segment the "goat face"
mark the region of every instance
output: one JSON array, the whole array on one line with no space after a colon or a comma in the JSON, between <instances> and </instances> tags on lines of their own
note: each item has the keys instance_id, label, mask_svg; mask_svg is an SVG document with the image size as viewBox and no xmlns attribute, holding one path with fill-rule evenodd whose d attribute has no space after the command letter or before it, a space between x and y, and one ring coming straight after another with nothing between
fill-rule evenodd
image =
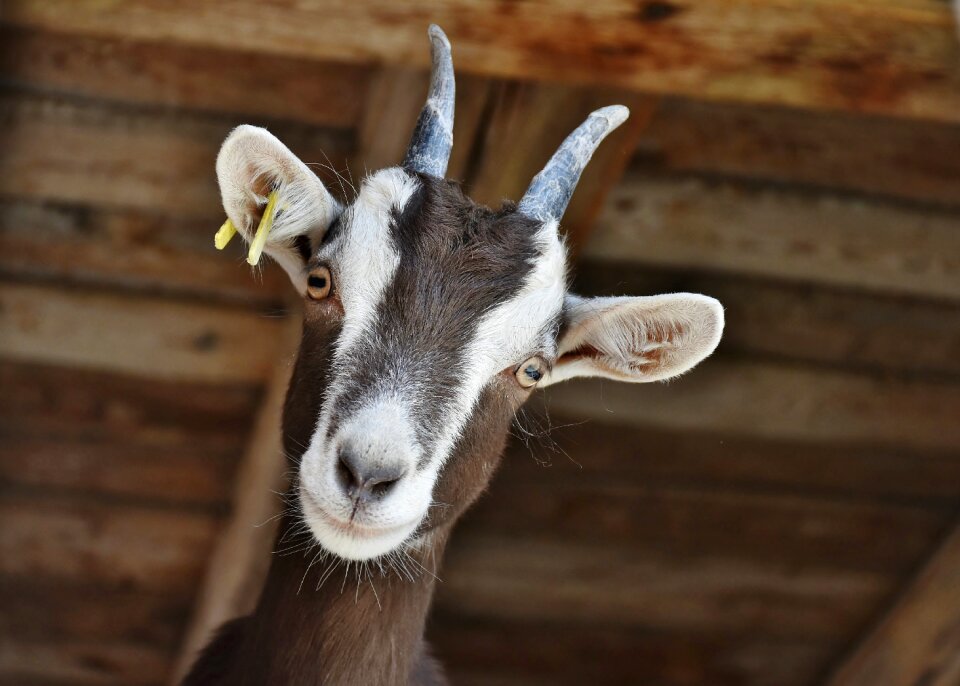
<instances>
[{"instance_id":1,"label":"goat face","mask_svg":"<svg viewBox=\"0 0 960 686\"><path fill-rule=\"evenodd\" d=\"M451 140L453 84L447 39L433 27L434 69L431 92L403 166L379 171L364 180L354 200L343 208L319 180L271 134L253 127L240 127L226 140L216 163L226 211L242 236L250 242L265 210L275 213L263 249L284 267L305 299L304 334L283 417L287 453L299 459L299 507L316 540L327 550L347 559L364 560L384 555L451 522L470 504L492 476L512 417L534 388L576 376L603 376L628 381L658 381L686 371L714 350L723 327L722 307L712 298L691 294L633 298L581 299L566 292L566 252L558 232L558 220L595 145L626 116L620 107L594 113L563 145L520 202L495 211L473 204L454 183L442 179Z\"/></svg>"}]
</instances>

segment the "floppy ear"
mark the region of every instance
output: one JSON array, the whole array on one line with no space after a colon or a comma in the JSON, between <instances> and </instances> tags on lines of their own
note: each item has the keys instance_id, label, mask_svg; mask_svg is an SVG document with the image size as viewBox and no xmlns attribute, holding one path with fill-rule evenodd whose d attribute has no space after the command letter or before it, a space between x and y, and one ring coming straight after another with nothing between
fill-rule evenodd
<instances>
[{"instance_id":1,"label":"floppy ear","mask_svg":"<svg viewBox=\"0 0 960 686\"><path fill-rule=\"evenodd\" d=\"M724 323L723 308L717 300L703 295L680 293L645 297L585 298L569 295L564 306L564 325L558 347L558 358L552 371L538 385L543 386L579 376L599 376L627 382L645 382L665 380L687 371L711 354L719 343Z\"/></svg>"},{"instance_id":2,"label":"floppy ear","mask_svg":"<svg viewBox=\"0 0 960 686\"><path fill-rule=\"evenodd\" d=\"M340 206L313 172L273 135L263 128L244 125L233 130L222 145L216 161L216 169L224 208L229 219L246 242L252 244L266 209L271 192L276 192L276 201L270 209L272 222L265 222L267 231L262 249L286 270L296 288L303 294L306 290L305 263L316 249L325 232L341 211ZM256 264L259 258L259 246L254 246L249 262Z\"/></svg>"}]
</instances>

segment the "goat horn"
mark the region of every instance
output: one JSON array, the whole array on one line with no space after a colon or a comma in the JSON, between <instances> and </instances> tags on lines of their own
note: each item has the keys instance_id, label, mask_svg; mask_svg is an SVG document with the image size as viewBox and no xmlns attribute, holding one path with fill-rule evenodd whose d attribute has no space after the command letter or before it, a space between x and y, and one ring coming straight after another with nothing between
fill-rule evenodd
<instances>
[{"instance_id":1,"label":"goat horn","mask_svg":"<svg viewBox=\"0 0 960 686\"><path fill-rule=\"evenodd\" d=\"M583 171L596 149L606 136L629 117L628 107L620 105L612 105L595 111L576 129L564 141L544 168L534 178L518 205L519 213L540 221L559 220L563 215Z\"/></svg>"},{"instance_id":2,"label":"goat horn","mask_svg":"<svg viewBox=\"0 0 960 686\"><path fill-rule=\"evenodd\" d=\"M444 178L452 149L455 94L455 80L449 39L438 25L430 25L428 33L431 43L432 68L430 88L426 102L418 118L403 164L405 168L437 177Z\"/></svg>"}]
</instances>

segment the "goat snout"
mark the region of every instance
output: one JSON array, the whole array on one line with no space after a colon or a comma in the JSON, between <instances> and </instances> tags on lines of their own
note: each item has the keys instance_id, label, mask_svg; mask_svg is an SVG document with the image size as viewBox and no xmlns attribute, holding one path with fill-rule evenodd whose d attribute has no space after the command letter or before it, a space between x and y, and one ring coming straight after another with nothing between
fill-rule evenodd
<instances>
[{"instance_id":1,"label":"goat snout","mask_svg":"<svg viewBox=\"0 0 960 686\"><path fill-rule=\"evenodd\" d=\"M348 498L357 503L364 502L385 497L402 478L406 472L406 466L400 463L379 461L371 462L355 451L343 448L339 453L337 467L337 479L341 488Z\"/></svg>"}]
</instances>

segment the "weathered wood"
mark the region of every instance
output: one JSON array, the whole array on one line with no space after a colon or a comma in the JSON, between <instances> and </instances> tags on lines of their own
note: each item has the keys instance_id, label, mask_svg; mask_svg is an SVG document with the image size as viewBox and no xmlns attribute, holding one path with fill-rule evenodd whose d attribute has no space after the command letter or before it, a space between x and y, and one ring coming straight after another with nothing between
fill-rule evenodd
<instances>
[{"instance_id":1,"label":"weathered wood","mask_svg":"<svg viewBox=\"0 0 960 686\"><path fill-rule=\"evenodd\" d=\"M268 260L255 273L245 264L239 242L218 253L213 246L214 221L186 217L78 206L47 206L6 198L0 220L0 274L24 279L54 281L62 288L69 284L101 286L114 289L256 304L262 307L277 307L284 295L291 292L288 277Z\"/></svg>"},{"instance_id":2,"label":"weathered wood","mask_svg":"<svg viewBox=\"0 0 960 686\"><path fill-rule=\"evenodd\" d=\"M70 583L97 583L104 586L160 592L182 597L191 595L202 575L204 561L219 525L219 518L205 513L149 508L130 505L113 506L85 500L8 494L0 498L0 516L5 524L0 531L0 574L21 578L48 578Z\"/></svg>"},{"instance_id":3,"label":"weathered wood","mask_svg":"<svg viewBox=\"0 0 960 686\"><path fill-rule=\"evenodd\" d=\"M438 611L432 618L428 640L455 684L477 684L520 685L640 684L738 686L749 684L760 686L804 686L813 682L818 670L830 657L830 643L820 641L778 640L762 636L661 633L638 628L613 627L591 622L580 624L561 624L463 618Z\"/></svg>"},{"instance_id":4,"label":"weathered wood","mask_svg":"<svg viewBox=\"0 0 960 686\"><path fill-rule=\"evenodd\" d=\"M620 103L631 107L631 117L600 146L583 175L561 224L574 246L582 245L600 210L607 192L616 184L627 165L641 133L652 116L655 105L654 100L609 90L587 90L541 84L506 83L499 86L494 93L492 110L477 148L478 159L474 160L467 184L470 195L476 201L498 208L504 199L518 201L535 175L541 170L568 134L594 110L602 106Z\"/></svg>"},{"instance_id":5,"label":"weathered wood","mask_svg":"<svg viewBox=\"0 0 960 686\"><path fill-rule=\"evenodd\" d=\"M0 340L0 356L15 360L96 368L150 377L223 383L259 383L268 377L276 354L282 319L244 311L158 300L84 292L66 292L58 288L5 284L0 293L0 327L5 331Z\"/></svg>"},{"instance_id":6,"label":"weathered wood","mask_svg":"<svg viewBox=\"0 0 960 686\"><path fill-rule=\"evenodd\" d=\"M838 196L687 178L658 178L633 173L615 188L586 254L590 258L708 269L911 295L960 299L960 213L901 207L891 203Z\"/></svg>"},{"instance_id":7,"label":"weathered wood","mask_svg":"<svg viewBox=\"0 0 960 686\"><path fill-rule=\"evenodd\" d=\"M126 642L104 644L98 641L81 640L64 642L30 641L13 638L0 642L0 678L4 683L29 685L38 684L81 684L85 686L152 686L160 683L169 666L169 653L152 647Z\"/></svg>"},{"instance_id":8,"label":"weathered wood","mask_svg":"<svg viewBox=\"0 0 960 686\"><path fill-rule=\"evenodd\" d=\"M140 378L77 368L23 364L0 360L0 425L4 438L40 436L69 443L100 440L134 444L151 449L162 448L176 450L188 446L215 454L239 454L260 398L259 390L250 386L219 386Z\"/></svg>"},{"instance_id":9,"label":"weathered wood","mask_svg":"<svg viewBox=\"0 0 960 686\"><path fill-rule=\"evenodd\" d=\"M674 487L710 490L718 494L743 493L785 497L788 503L792 497L825 497L829 500L920 505L945 516L957 504L960 463L953 451L905 451L896 447L827 442L778 440L700 430L682 431L646 426L631 427L607 424L553 411L545 418L533 406L525 411L514 434L526 438L526 443L515 439L508 451L499 483L517 481L536 491L540 486L604 480L653 489Z\"/></svg>"},{"instance_id":10,"label":"weathered wood","mask_svg":"<svg viewBox=\"0 0 960 686\"><path fill-rule=\"evenodd\" d=\"M301 331L300 317L293 317L287 326L278 363L254 423L252 433L233 485L233 511L217 540L217 544L209 559L202 591L184 638L172 675L172 683L177 684L189 670L199 653L208 643L212 635L224 622L253 611L268 569L282 503L279 493L284 491L285 472L287 463L283 455L281 421L283 407Z\"/></svg>"},{"instance_id":11,"label":"weathered wood","mask_svg":"<svg viewBox=\"0 0 960 686\"><path fill-rule=\"evenodd\" d=\"M469 618L498 618L509 621L592 622L654 630L700 633L760 631L771 637L845 639L875 611L875 606L892 592L897 580L885 574L758 563L738 558L693 556L677 557L667 553L598 544L542 541L535 538L488 533L455 536L439 576L444 580L437 588L437 609Z\"/></svg>"},{"instance_id":12,"label":"weathered wood","mask_svg":"<svg viewBox=\"0 0 960 686\"><path fill-rule=\"evenodd\" d=\"M349 4L308 6L290 1L265 5L248 0L235 0L208 12L184 1L146 5L128 0L113 3L109 13L63 0L10 0L5 9L5 22L65 32L183 42L231 49L239 44L267 52L323 59L426 65L428 58L423 31L430 20L443 25L450 34L460 70L516 78L550 79L589 84L601 83L644 91L687 94L705 98L763 102L957 121L960 110L960 63L950 9L945 3L921 0L905 4L891 0L864 5L853 1L828 3L709 0L635 3L627 0L606 0L589 5L561 2L527 5L435 1L411 11L386 0Z\"/></svg>"},{"instance_id":13,"label":"weathered wood","mask_svg":"<svg viewBox=\"0 0 960 686\"><path fill-rule=\"evenodd\" d=\"M812 187L860 192L958 206L956 179L960 178L960 158L950 152L960 147L960 127L882 118L804 111L775 107L763 107L669 99L663 101L640 143L638 160L644 169L713 174L805 184Z\"/></svg>"},{"instance_id":14,"label":"weathered wood","mask_svg":"<svg viewBox=\"0 0 960 686\"><path fill-rule=\"evenodd\" d=\"M162 448L117 439L93 441L64 441L62 437L25 437L9 436L0 428L0 484L33 488L46 492L74 492L97 496L129 498L141 503L165 503L176 506L199 505L218 508L226 504L236 464L236 452L212 451L208 445L201 448L190 445Z\"/></svg>"},{"instance_id":15,"label":"weathered wood","mask_svg":"<svg viewBox=\"0 0 960 686\"><path fill-rule=\"evenodd\" d=\"M933 301L910 297L867 294L803 284L754 279L684 269L670 269L630 263L590 260L576 265L575 290L586 295L639 295L683 291L702 292L718 298L724 305L726 325L720 350L741 356L824 364L850 370L960 377L960 305L951 301ZM904 331L910 332L908 351L904 349Z\"/></svg>"},{"instance_id":16,"label":"weathered wood","mask_svg":"<svg viewBox=\"0 0 960 686\"><path fill-rule=\"evenodd\" d=\"M271 124L249 116L239 117L190 116L177 112L147 110L62 98L39 97L7 93L0 97L0 146L5 152L0 158L0 193L38 200L51 200L147 210L159 213L206 217L211 221L211 237L223 215L214 168L218 148L231 129L240 123ZM322 165L329 161L340 166L353 148L351 135L310 126L268 126L307 163L311 163L322 178L326 174Z\"/></svg>"},{"instance_id":17,"label":"weathered wood","mask_svg":"<svg viewBox=\"0 0 960 686\"><path fill-rule=\"evenodd\" d=\"M103 98L142 104L204 110L218 113L231 112L275 119L289 119L317 125L352 128L360 114L369 70L349 64L280 57L249 51L252 46L231 45L229 50L209 49L168 43L132 42L125 35L114 39L27 30L5 26L0 27L0 78L20 84L92 98Z\"/></svg>"},{"instance_id":18,"label":"weathered wood","mask_svg":"<svg viewBox=\"0 0 960 686\"><path fill-rule=\"evenodd\" d=\"M862 502L778 493L759 493L667 484L647 484L636 478L622 483L614 478L592 478L579 474L567 480L547 479L522 481L508 468L475 510L466 517L458 532L486 533L502 531L542 542L606 544L625 550L655 551L674 560L700 556L728 557L789 566L871 571L899 576L908 572L940 536L952 510L945 507L939 511L912 505ZM578 459L589 460L588 450Z\"/></svg>"},{"instance_id":19,"label":"weathered wood","mask_svg":"<svg viewBox=\"0 0 960 686\"><path fill-rule=\"evenodd\" d=\"M912 380L878 378L866 375L812 369L791 365L717 358L707 361L677 384L622 384L585 381L550 388L546 397L549 407L565 415L620 424L668 427L677 430L722 431L760 437L822 442L831 441L930 449L956 450L960 444L960 425L955 421L960 411L960 385Z\"/></svg>"},{"instance_id":20,"label":"weathered wood","mask_svg":"<svg viewBox=\"0 0 960 686\"><path fill-rule=\"evenodd\" d=\"M950 686L960 681L960 626L957 615L960 604L960 528L955 528L932 557L902 594L898 602L852 653L842 660L827 683L831 686Z\"/></svg>"},{"instance_id":21,"label":"weathered wood","mask_svg":"<svg viewBox=\"0 0 960 686\"><path fill-rule=\"evenodd\" d=\"M88 584L71 585L55 580L34 577L25 579L0 577L0 603L4 611L0 614L0 639L15 637L31 641L81 640L110 642L129 641L170 651L176 646L189 613L191 597L134 590L114 589Z\"/></svg>"}]
</instances>

